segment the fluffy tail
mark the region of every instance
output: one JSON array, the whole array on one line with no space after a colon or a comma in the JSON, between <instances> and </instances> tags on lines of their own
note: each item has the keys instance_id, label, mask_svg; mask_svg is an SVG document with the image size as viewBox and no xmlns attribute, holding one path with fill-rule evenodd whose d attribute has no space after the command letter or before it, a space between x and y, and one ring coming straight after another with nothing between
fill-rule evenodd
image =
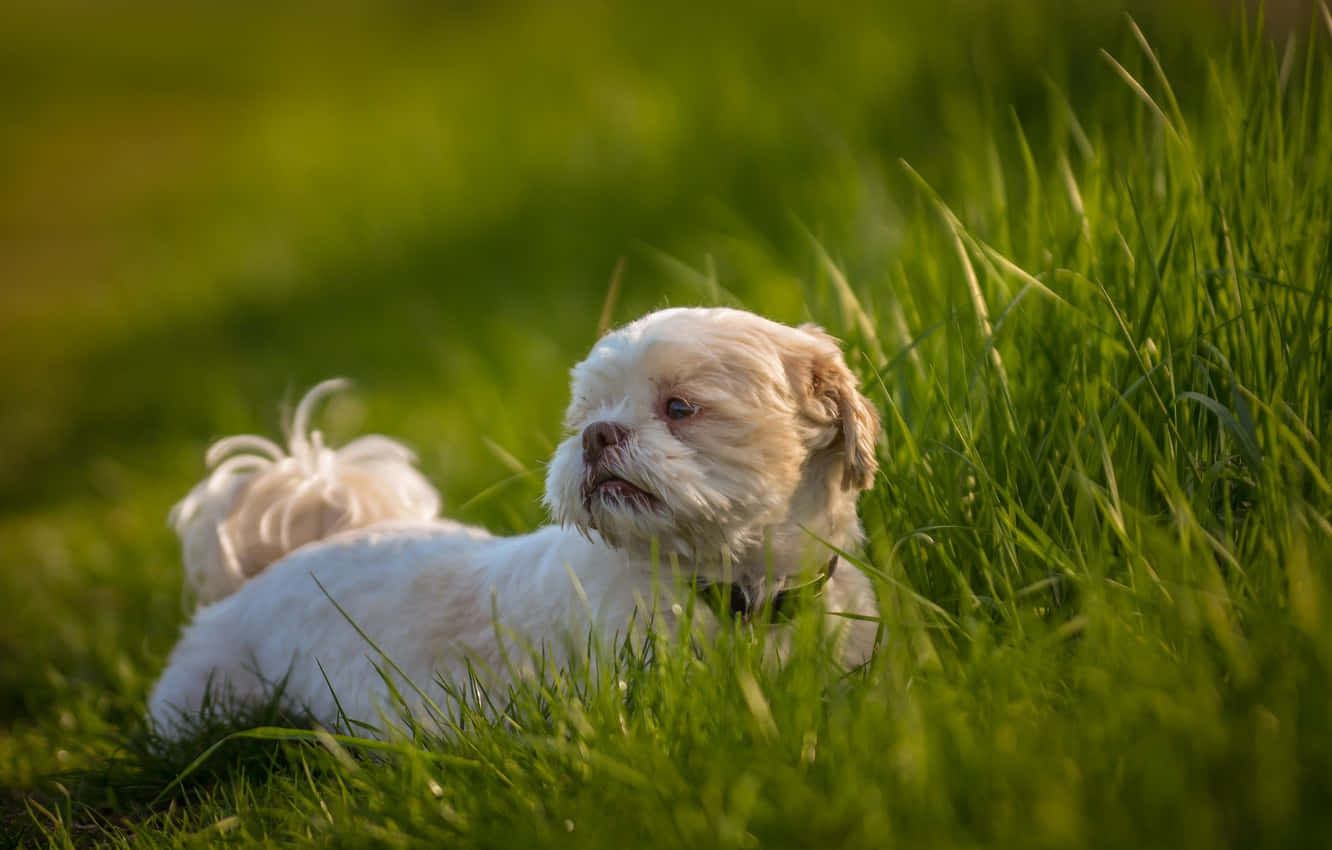
<instances>
[{"instance_id":1,"label":"fluffy tail","mask_svg":"<svg viewBox=\"0 0 1332 850\"><path fill-rule=\"evenodd\" d=\"M290 429L287 451L269 439L251 434L223 438L210 447L205 459L212 472L171 510L168 521L182 540L187 587L201 606L231 594L245 581L292 550L335 533L387 520L430 520L439 510L439 494L414 467L415 455L401 444L379 434L361 437L336 450L325 446L320 431L308 429L311 412L318 400L348 386L345 380L335 379L318 384L299 402Z\"/></svg>"}]
</instances>

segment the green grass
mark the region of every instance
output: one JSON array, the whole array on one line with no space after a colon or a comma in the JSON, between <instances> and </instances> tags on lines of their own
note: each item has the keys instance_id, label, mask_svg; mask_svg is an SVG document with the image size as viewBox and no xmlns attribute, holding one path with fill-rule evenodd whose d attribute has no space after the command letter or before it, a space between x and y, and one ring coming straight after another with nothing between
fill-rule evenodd
<instances>
[{"instance_id":1,"label":"green grass","mask_svg":"<svg viewBox=\"0 0 1332 850\"><path fill-rule=\"evenodd\" d=\"M744 15L676 5L627 9L588 2L551 7L294 6L243 15L150 6L133 13L17 8L0 27L5 79L0 270L0 675L0 844L171 847L217 842L350 846L1304 846L1332 835L1332 185L1332 22L1323 11L1263 28L1207 4L1121 9L1095 2L768 5ZM520 689L503 724L473 723L446 739L422 733L382 748L286 728L268 711L215 725L184 746L152 754L141 723L144 698L183 620L177 549L164 512L201 474L202 448L220 434L275 430L279 405L324 376L348 374L360 389L326 411L330 432L387 431L417 446L452 515L510 533L539 525L542 463L558 438L565 371L592 342L614 277L616 322L667 303L739 303L785 321L817 320L841 337L884 421L878 484L861 502L888 638L871 669L844 677L810 644L780 671L756 663L759 648L740 634L698 652L672 644Z\"/></svg>"}]
</instances>

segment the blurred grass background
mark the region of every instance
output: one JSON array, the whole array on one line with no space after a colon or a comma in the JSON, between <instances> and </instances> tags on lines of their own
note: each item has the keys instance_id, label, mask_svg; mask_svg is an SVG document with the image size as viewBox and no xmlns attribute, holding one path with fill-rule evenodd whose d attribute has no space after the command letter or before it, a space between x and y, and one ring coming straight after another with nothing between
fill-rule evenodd
<instances>
[{"instance_id":1,"label":"blurred grass background","mask_svg":"<svg viewBox=\"0 0 1332 850\"><path fill-rule=\"evenodd\" d=\"M931 190L971 229L1035 270L1062 264L1082 250L1048 240L1066 221L1041 205L1071 160L1137 176L1104 182L1086 205L1116 209L1143 174L1177 184L1155 165L1162 131L1100 50L1107 49L1139 80L1152 76L1124 12L1147 34L1189 119L1209 128L1247 68L1304 63L1310 4L1272 4L1261 40L1238 35L1252 20L1227 3L937 0L931 3L618 4L575 0L563 3L98 4L69 2L8 4L0 23L0 465L0 762L6 817L23 821L23 796L43 775L96 761L106 733L131 724L182 619L177 548L163 522L168 507L200 476L203 447L224 433L276 431L279 403L331 374L356 379L359 392L330 406L325 422L335 436L380 429L415 445L453 515L509 533L538 525L541 464L558 438L566 370L592 342L614 278L616 322L666 304L736 302L785 321L817 320L850 339L861 371L894 399L903 430L932 441L945 414L894 368L925 352L960 405L973 395L965 374L986 358L952 336L914 347L968 308L953 244L940 232ZM1058 315L1038 313L1049 327L1005 344L1016 404L1051 403L1050 422L1099 395L1071 381L1063 402L1043 383L1084 339ZM902 524L919 494L888 480L868 521L883 553L913 528ZM926 596L957 613L967 584L921 555L910 577ZM954 495L952 521L963 515L965 470L913 472ZM887 470L915 469L907 445L890 421ZM866 331L837 285L844 274L875 323ZM1326 206L1290 232L1326 239ZM1098 541L1087 550L1113 563L1128 543ZM1163 800L1195 780L1185 757ZM1147 214L1158 252L1174 227ZM1150 489L1150 460L1122 486ZM1107 279L1140 272L1106 260ZM1200 701L1222 685L1199 673ZM1327 156L1328 138L1292 158Z\"/></svg>"}]
</instances>

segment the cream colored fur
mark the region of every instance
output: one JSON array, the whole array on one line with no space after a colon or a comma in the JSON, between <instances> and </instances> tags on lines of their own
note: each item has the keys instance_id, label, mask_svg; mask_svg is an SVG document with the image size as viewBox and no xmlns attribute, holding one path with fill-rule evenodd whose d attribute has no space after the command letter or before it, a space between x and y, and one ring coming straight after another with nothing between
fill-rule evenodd
<instances>
[{"instance_id":1,"label":"cream colored fur","mask_svg":"<svg viewBox=\"0 0 1332 850\"><path fill-rule=\"evenodd\" d=\"M325 446L321 433L308 427L313 408L322 398L347 386L345 380L335 379L316 385L299 403L291 424L287 450L258 435L239 435L218 441L207 452L206 463L214 471L171 510L168 521L182 539L187 588L201 605L226 597L270 564L303 545L346 530L397 519L427 521L438 515L439 494L414 467L414 455L399 443L379 435L367 435L337 450Z\"/></svg>"},{"instance_id":2,"label":"cream colored fur","mask_svg":"<svg viewBox=\"0 0 1332 850\"><path fill-rule=\"evenodd\" d=\"M804 579L829 561L828 543L845 552L862 542L855 500L874 478L878 415L857 389L835 340L815 327L790 327L738 310L677 308L654 313L605 336L573 371L565 438L549 464L545 499L555 525L508 539L436 517L438 496L413 467L409 451L385 437L365 437L335 451L307 428L312 406L341 384L329 381L313 389L296 411L287 452L256 436L221 440L208 455L214 470L171 514L183 543L186 575L201 604L149 699L150 718L166 734L178 732L210 690L242 703L263 699L280 680L284 703L332 727L344 718L379 724L391 710L380 650L411 683L396 683L411 708L429 699L447 703L436 679L459 683L473 666L501 686L515 671L506 661L536 649L565 664L567 647L584 648L589 631L606 645L623 636L632 622L670 622L675 608L661 578L671 568L712 581L740 581L767 594ZM875 617L877 610L868 579L843 559L821 597L828 610ZM874 623L829 616L828 623L849 665L866 660L874 642ZM681 401L692 415L671 417Z\"/></svg>"}]
</instances>

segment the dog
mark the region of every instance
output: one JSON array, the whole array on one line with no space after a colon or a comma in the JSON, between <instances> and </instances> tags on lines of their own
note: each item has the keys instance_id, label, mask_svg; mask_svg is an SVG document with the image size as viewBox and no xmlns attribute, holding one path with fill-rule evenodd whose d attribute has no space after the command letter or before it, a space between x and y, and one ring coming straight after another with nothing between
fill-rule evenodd
<instances>
[{"instance_id":1,"label":"dog","mask_svg":"<svg viewBox=\"0 0 1332 850\"><path fill-rule=\"evenodd\" d=\"M878 412L862 395L835 339L814 325L791 327L738 309L673 308L655 312L603 336L573 371L563 439L548 465L544 499L553 523L528 534L503 538L438 516L440 498L401 443L373 434L333 450L309 424L314 405L344 383L330 380L314 388L296 408L286 449L259 436L223 438L208 451L211 474L174 508L169 520L181 537L187 585L200 603L149 697L149 722L166 736L184 734L191 718L219 694L235 704L254 704L278 691L283 706L329 728L389 721L394 709L418 709L480 669L502 685L515 677L512 659L534 649L566 666L591 636L607 645L624 637L634 623L671 623L681 617L680 588L718 600L716 605L692 606L695 618L757 620L803 589L812 591L829 615L824 623L845 665L867 661L875 645L877 608L871 581L843 556L864 542L855 503L877 474Z\"/></svg>"}]
</instances>

